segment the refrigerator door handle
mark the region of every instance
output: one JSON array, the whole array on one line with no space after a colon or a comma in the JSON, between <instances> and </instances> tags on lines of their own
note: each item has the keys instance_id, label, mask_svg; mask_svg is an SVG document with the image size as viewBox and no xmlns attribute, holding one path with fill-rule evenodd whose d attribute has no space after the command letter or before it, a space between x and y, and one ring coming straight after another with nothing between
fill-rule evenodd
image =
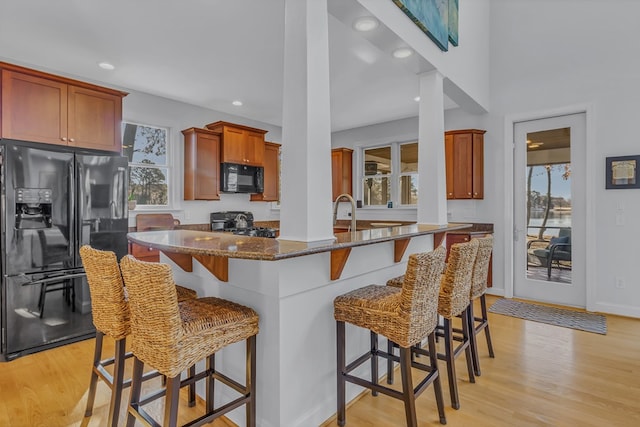
<instances>
[{"instance_id":1,"label":"refrigerator door handle","mask_svg":"<svg viewBox=\"0 0 640 427\"><path fill-rule=\"evenodd\" d=\"M68 215L69 243L68 247L69 251L69 256L73 257L78 248L76 248L76 222L77 218L75 212L75 193L76 189L74 188L75 178L75 172L74 163L72 160L68 165L68 192L69 196L68 211Z\"/></svg>"},{"instance_id":2,"label":"refrigerator door handle","mask_svg":"<svg viewBox=\"0 0 640 427\"><path fill-rule=\"evenodd\" d=\"M121 218L127 218L128 200L129 194L128 196L127 176L127 172L126 168L122 167L118 167L118 172L121 177L120 186L126 189L122 193L122 203L120 207L122 213Z\"/></svg>"}]
</instances>

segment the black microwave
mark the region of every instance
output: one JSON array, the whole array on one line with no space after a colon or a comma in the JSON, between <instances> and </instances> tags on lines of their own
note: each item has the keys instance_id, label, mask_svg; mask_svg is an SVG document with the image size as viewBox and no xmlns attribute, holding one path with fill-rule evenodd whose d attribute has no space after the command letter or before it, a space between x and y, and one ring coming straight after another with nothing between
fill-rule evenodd
<instances>
[{"instance_id":1,"label":"black microwave","mask_svg":"<svg viewBox=\"0 0 640 427\"><path fill-rule=\"evenodd\" d=\"M264 190L264 168L259 166L253 166L230 163L221 163L221 172L220 191L228 193L262 193Z\"/></svg>"}]
</instances>

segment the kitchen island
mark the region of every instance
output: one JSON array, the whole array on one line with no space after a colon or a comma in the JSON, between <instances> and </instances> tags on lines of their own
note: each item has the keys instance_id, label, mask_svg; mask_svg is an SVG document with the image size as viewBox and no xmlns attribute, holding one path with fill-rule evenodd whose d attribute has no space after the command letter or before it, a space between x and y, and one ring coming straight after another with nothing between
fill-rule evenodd
<instances>
[{"instance_id":1,"label":"kitchen island","mask_svg":"<svg viewBox=\"0 0 640 427\"><path fill-rule=\"evenodd\" d=\"M268 427L317 426L336 413L335 323L333 316L333 299L339 295L372 283L384 284L386 280L404 273L408 254L432 250L446 232L466 228L467 224L430 225L413 224L337 234L334 242L312 243L188 230L173 230L128 233L129 241L161 251L161 261L172 265L176 282L195 289L200 296L214 296L231 300L254 308L260 314L260 330L257 340L257 425ZM215 363L237 380L244 380L244 347L241 342L219 351ZM360 354L369 346L369 332L348 327L350 347L346 358ZM239 409L228 414L229 418L240 425L244 425L244 409ZM216 405L228 400L233 392L220 385ZM347 396L350 400L363 390L359 386L347 386Z\"/></svg>"}]
</instances>

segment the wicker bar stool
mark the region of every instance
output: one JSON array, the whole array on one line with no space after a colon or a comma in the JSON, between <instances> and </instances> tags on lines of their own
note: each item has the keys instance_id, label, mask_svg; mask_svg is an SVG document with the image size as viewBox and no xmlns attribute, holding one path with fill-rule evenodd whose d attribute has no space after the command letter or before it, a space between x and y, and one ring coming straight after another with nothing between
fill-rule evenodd
<instances>
[{"instance_id":1,"label":"wicker bar stool","mask_svg":"<svg viewBox=\"0 0 640 427\"><path fill-rule=\"evenodd\" d=\"M473 319L469 325L469 335L474 367L474 372L476 376L481 376L481 371L479 365L479 357L477 347L477 335L484 330L489 354L491 358L495 357L490 334L488 320L485 294L488 282L488 270L493 247L493 236L489 235L481 238L473 238L478 240L479 244L478 251L472 273L470 298L469 319ZM401 287L404 276L400 276L387 281L387 286ZM479 298L481 305L481 317L475 317L474 312L474 301ZM454 340L461 340L462 329L454 328ZM389 367L390 374L387 376L390 384L393 380L393 373Z\"/></svg>"},{"instance_id":2,"label":"wicker bar stool","mask_svg":"<svg viewBox=\"0 0 640 427\"><path fill-rule=\"evenodd\" d=\"M436 327L436 335L444 337L445 353L437 353L438 359L446 361L452 407L459 410L459 401L455 369L455 360L464 350L465 352L470 382L475 383L473 355L471 347L470 315L469 311L472 274L479 244L476 238L470 242L457 244L452 246L445 272L441 277L438 311L443 318L443 326ZM387 367L387 380L388 384L393 384L393 360L389 359ZM462 329L454 329L452 323L453 317L462 317ZM387 286L397 288L399 280L404 276L400 276L387 281ZM413 347L413 354L429 354L429 352L420 348L420 342ZM388 344L388 352L392 353L397 344L391 341ZM454 349L453 342L458 340L458 344ZM454 331L459 333L454 336Z\"/></svg>"},{"instance_id":3,"label":"wicker bar stool","mask_svg":"<svg viewBox=\"0 0 640 427\"><path fill-rule=\"evenodd\" d=\"M455 366L455 360L464 349L470 383L475 383L473 364L473 357L470 344L469 315L471 283L472 274L479 244L476 238L469 242L452 245L446 270L441 282L438 306L438 312L443 319L442 335L444 336L444 342L445 350L444 354L438 354L438 358L446 362L451 401L451 405L455 410L460 407ZM452 322L454 317L462 317L462 328L458 346L454 346L453 326Z\"/></svg>"},{"instance_id":4,"label":"wicker bar stool","mask_svg":"<svg viewBox=\"0 0 640 427\"><path fill-rule=\"evenodd\" d=\"M256 336L258 332L258 314L252 309L223 299L210 297L189 300L179 303L173 290L174 283L170 266L165 264L140 261L127 254L121 261L121 269L129 295L134 363L130 404L128 410L127 426L133 426L136 420L150 426L158 425L142 407L165 394L164 426L176 426L180 384L190 384L206 378L206 414L189 423L192 427L207 423L242 405L246 406L246 424L254 427L256 422L255 402L256 382ZM215 369L215 353L224 347L246 339L246 381L244 386ZM141 398L141 382L143 363L152 367L167 377L166 393L154 393ZM214 379L220 381L238 392L241 396L215 410L214 403ZM206 358L206 370L181 381L180 373L190 366Z\"/></svg>"},{"instance_id":5,"label":"wicker bar stool","mask_svg":"<svg viewBox=\"0 0 640 427\"><path fill-rule=\"evenodd\" d=\"M407 426L417 426L415 398L433 382L440 423L446 425L446 421L435 347L435 330L437 323L437 303L440 275L443 268L446 250L441 247L431 252L410 255L402 288L374 285L370 285L336 297L334 301L334 314L337 330L337 419L340 426L345 426L345 403L346 381L371 389L374 395L379 392L404 401ZM371 330L371 349L346 366L345 358L345 322ZM393 359L400 362L403 388L401 392L378 384L377 356ZM411 347L427 337L430 353L430 366L411 360ZM400 358L379 350L377 345L378 333L395 342L400 346ZM368 360L371 362L371 381L355 376L350 373ZM428 372L425 378L414 388L411 374L412 367Z\"/></svg>"},{"instance_id":6,"label":"wicker bar stool","mask_svg":"<svg viewBox=\"0 0 640 427\"><path fill-rule=\"evenodd\" d=\"M490 358L495 357L490 334L487 311L485 293L487 289L489 264L493 248L494 237L490 235L482 238L475 238L479 244L478 250L472 273L472 283L470 296L469 317L470 341L473 357L475 375L480 377L481 373L479 363L479 359L477 341L477 335L484 330ZM481 304L481 317L475 317L473 304L476 299L479 299Z\"/></svg>"},{"instance_id":7,"label":"wicker bar stool","mask_svg":"<svg viewBox=\"0 0 640 427\"><path fill-rule=\"evenodd\" d=\"M86 274L91 296L93 322L96 328L96 335L93 365L85 413L85 418L92 415L98 378L103 380L112 391L107 426L117 426L121 399L122 391L131 385L131 379L124 380L124 370L125 360L133 355L126 352L126 337L131 333L130 322L130 314L120 270L116 256L114 252L98 250L87 245L83 245L79 250ZM115 340L115 350L114 357L102 359L103 340L105 335ZM180 300L188 299L197 297L196 292L187 288L176 286L176 292ZM190 404L195 404L195 387L190 387ZM145 380L160 375L156 372L151 372L145 375ZM113 364L113 376L106 368Z\"/></svg>"}]
</instances>

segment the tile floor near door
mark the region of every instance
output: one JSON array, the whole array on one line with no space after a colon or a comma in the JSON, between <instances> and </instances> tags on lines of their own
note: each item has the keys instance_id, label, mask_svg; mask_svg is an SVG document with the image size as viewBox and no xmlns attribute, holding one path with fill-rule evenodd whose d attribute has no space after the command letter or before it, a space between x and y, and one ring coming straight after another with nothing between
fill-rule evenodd
<instances>
[{"instance_id":1,"label":"tile floor near door","mask_svg":"<svg viewBox=\"0 0 640 427\"><path fill-rule=\"evenodd\" d=\"M630 427L640 425L639 385L640 359L640 320L607 315L608 334L602 335L532 322L492 313L488 313L496 357L492 360L488 357L483 334L479 336L482 375L472 385L466 380L463 358L458 359L459 385L461 408L456 411L450 407L444 365L441 364L448 426L496 427L529 426L602 426ZM108 410L109 389L103 384L99 384L93 418L83 420L94 344L92 339L0 363L0 426L31 427L103 426ZM401 402L383 395L373 398L369 392L347 408L347 427L395 427L404 425L404 410ZM439 426L433 391L429 387L416 401L419 426ZM188 408L183 398L180 408L182 424L204 409L201 402L194 408ZM327 358L335 358L333 345L327 347ZM215 420L214 427L229 426L225 421ZM163 412L159 401L153 415ZM336 426L335 420L329 420L322 426ZM497 298L488 296L488 306ZM112 343L106 343L107 351L112 351ZM128 400L128 391L124 392L123 401ZM124 407L120 419L124 422Z\"/></svg>"}]
</instances>

